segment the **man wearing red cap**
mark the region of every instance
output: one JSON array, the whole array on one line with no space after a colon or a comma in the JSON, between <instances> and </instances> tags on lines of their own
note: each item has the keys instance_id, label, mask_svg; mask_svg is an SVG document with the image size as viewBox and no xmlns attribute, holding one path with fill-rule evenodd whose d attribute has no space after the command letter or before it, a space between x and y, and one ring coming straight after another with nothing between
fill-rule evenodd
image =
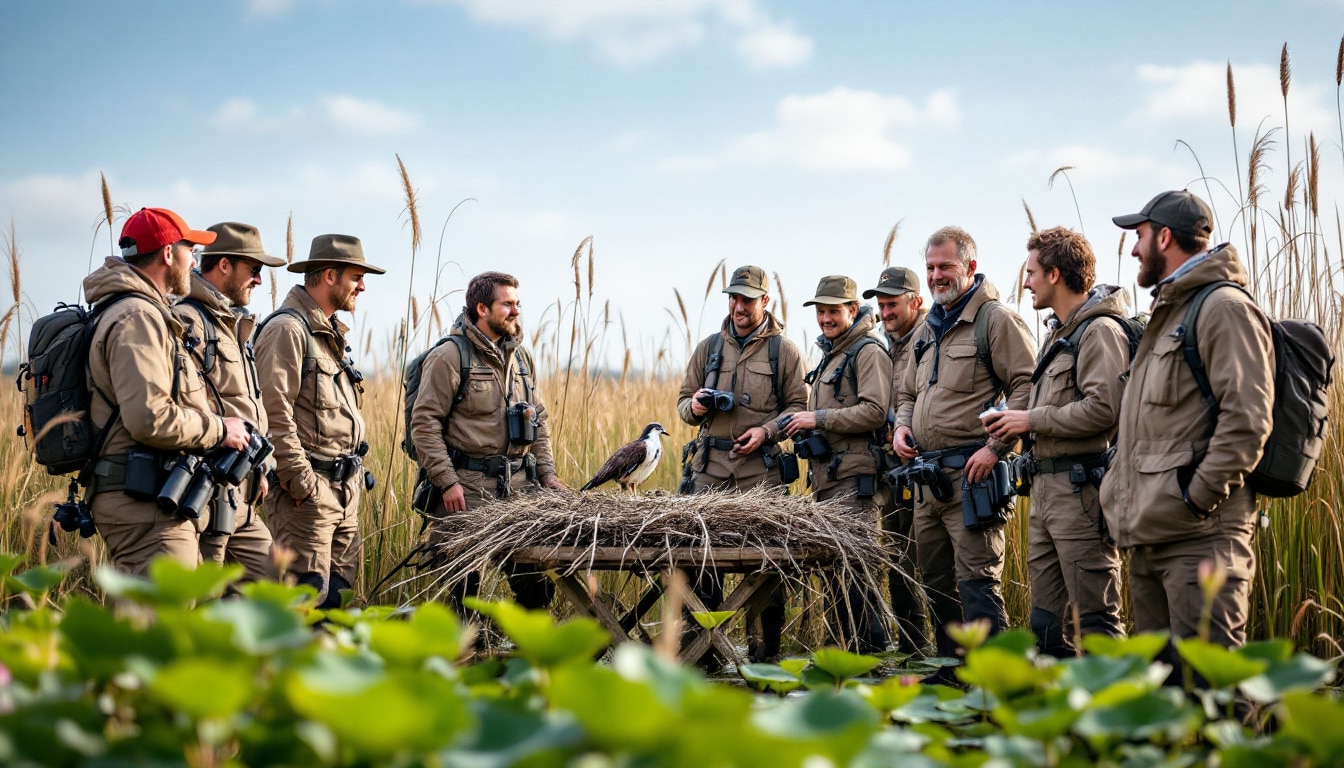
<instances>
[{"instance_id":1,"label":"man wearing red cap","mask_svg":"<svg viewBox=\"0 0 1344 768\"><path fill-rule=\"evenodd\" d=\"M103 430L99 458L95 463L90 484L91 512L115 567L128 573L143 573L154 556L166 554L191 567L199 562L196 520L163 512L155 502L170 465L184 454L200 454L221 445L240 450L247 442L246 423L240 418L211 414L201 374L183 344L183 325L171 314L169 295L184 295L189 291L193 246L214 243L215 233L191 230L178 215L166 209L144 208L126 220L120 242L122 257L111 257L82 283L89 302L106 305L92 335L87 368L93 391L91 418Z\"/></svg>"}]
</instances>

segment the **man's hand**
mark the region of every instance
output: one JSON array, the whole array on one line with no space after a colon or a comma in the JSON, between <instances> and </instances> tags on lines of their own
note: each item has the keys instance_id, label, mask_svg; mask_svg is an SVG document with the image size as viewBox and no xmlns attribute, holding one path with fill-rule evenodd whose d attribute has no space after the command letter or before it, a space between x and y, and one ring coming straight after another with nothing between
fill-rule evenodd
<instances>
[{"instance_id":1,"label":"man's hand","mask_svg":"<svg viewBox=\"0 0 1344 768\"><path fill-rule=\"evenodd\" d=\"M249 439L248 422L240 418L234 417L225 417L222 419L224 430L224 437L220 444L234 450L241 450L247 447Z\"/></svg>"},{"instance_id":2,"label":"man's hand","mask_svg":"<svg viewBox=\"0 0 1344 768\"><path fill-rule=\"evenodd\" d=\"M703 418L709 411L707 407L701 403L700 398L703 395L708 395L710 391L704 387L695 392L692 397L690 406L693 414L697 417Z\"/></svg>"},{"instance_id":3,"label":"man's hand","mask_svg":"<svg viewBox=\"0 0 1344 768\"><path fill-rule=\"evenodd\" d=\"M1005 411L995 411L983 417L982 422L990 435L1002 442L1009 443L1021 437L1030 431L1029 412L1024 410L1007 410Z\"/></svg>"},{"instance_id":4,"label":"man's hand","mask_svg":"<svg viewBox=\"0 0 1344 768\"><path fill-rule=\"evenodd\" d=\"M556 475L551 475L543 479L542 482L543 487L553 490L562 491L570 490L558 478Z\"/></svg>"},{"instance_id":5,"label":"man's hand","mask_svg":"<svg viewBox=\"0 0 1344 768\"><path fill-rule=\"evenodd\" d=\"M900 458L907 461L916 458L919 454L919 450L915 447L913 435L911 429L907 426L902 425L897 427L894 434L893 443L893 449Z\"/></svg>"},{"instance_id":6,"label":"man's hand","mask_svg":"<svg viewBox=\"0 0 1344 768\"><path fill-rule=\"evenodd\" d=\"M798 432L807 429L816 429L818 424L816 411L805 411L792 414L790 419L783 428L784 432L791 438L795 436Z\"/></svg>"},{"instance_id":7,"label":"man's hand","mask_svg":"<svg viewBox=\"0 0 1344 768\"><path fill-rule=\"evenodd\" d=\"M753 427L748 429L737 438L733 447L731 453L738 455L744 455L753 453L760 448L767 438L766 430L761 427Z\"/></svg>"},{"instance_id":8,"label":"man's hand","mask_svg":"<svg viewBox=\"0 0 1344 768\"><path fill-rule=\"evenodd\" d=\"M461 482L454 484L446 491L441 495L446 512L460 512L466 510L465 494Z\"/></svg>"},{"instance_id":9,"label":"man's hand","mask_svg":"<svg viewBox=\"0 0 1344 768\"><path fill-rule=\"evenodd\" d=\"M999 461L999 457L989 447L983 447L978 450L968 459L963 471L969 483L981 482L989 478L995 464Z\"/></svg>"},{"instance_id":10,"label":"man's hand","mask_svg":"<svg viewBox=\"0 0 1344 768\"><path fill-rule=\"evenodd\" d=\"M269 491L269 482L267 473L260 473L260 479L258 499L265 499Z\"/></svg>"}]
</instances>

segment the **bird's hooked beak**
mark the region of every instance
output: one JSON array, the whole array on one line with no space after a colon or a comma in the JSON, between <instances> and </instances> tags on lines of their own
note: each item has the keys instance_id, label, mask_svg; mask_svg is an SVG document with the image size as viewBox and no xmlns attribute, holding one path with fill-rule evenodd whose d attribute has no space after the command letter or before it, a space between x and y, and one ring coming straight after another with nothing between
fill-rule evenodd
<instances>
[{"instance_id":1,"label":"bird's hooked beak","mask_svg":"<svg viewBox=\"0 0 1344 768\"><path fill-rule=\"evenodd\" d=\"M661 437L670 437L670 433L666 429L660 428L658 431Z\"/></svg>"}]
</instances>

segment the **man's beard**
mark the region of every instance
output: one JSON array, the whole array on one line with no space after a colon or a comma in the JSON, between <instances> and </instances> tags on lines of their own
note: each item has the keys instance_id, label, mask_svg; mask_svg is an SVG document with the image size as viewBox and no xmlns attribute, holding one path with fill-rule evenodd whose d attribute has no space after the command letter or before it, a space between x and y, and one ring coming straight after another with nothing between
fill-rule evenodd
<instances>
[{"instance_id":1,"label":"man's beard","mask_svg":"<svg viewBox=\"0 0 1344 768\"><path fill-rule=\"evenodd\" d=\"M935 302L945 307L949 307L955 304L964 294L969 285L969 281L964 284L959 282L950 287L944 288L939 288L931 287L931 292Z\"/></svg>"},{"instance_id":2,"label":"man's beard","mask_svg":"<svg viewBox=\"0 0 1344 768\"><path fill-rule=\"evenodd\" d=\"M1166 268L1165 260L1157 249L1156 244L1153 240L1149 240L1149 246L1140 252L1140 267L1137 282L1139 286L1147 288L1155 285L1163 279Z\"/></svg>"},{"instance_id":3,"label":"man's beard","mask_svg":"<svg viewBox=\"0 0 1344 768\"><path fill-rule=\"evenodd\" d=\"M520 328L519 320L506 318L502 320L497 320L493 317L487 317L487 325L493 334L502 338L519 336Z\"/></svg>"},{"instance_id":4,"label":"man's beard","mask_svg":"<svg viewBox=\"0 0 1344 768\"><path fill-rule=\"evenodd\" d=\"M167 293L177 296L184 297L189 294L191 285L191 262L187 261L185 269L180 270L176 269L170 272L170 281L167 287Z\"/></svg>"},{"instance_id":5,"label":"man's beard","mask_svg":"<svg viewBox=\"0 0 1344 768\"><path fill-rule=\"evenodd\" d=\"M252 290L252 280L250 272L245 270L236 270L234 280L225 286L220 292L231 301L234 306L241 307L247 306L250 301L250 297Z\"/></svg>"},{"instance_id":6,"label":"man's beard","mask_svg":"<svg viewBox=\"0 0 1344 768\"><path fill-rule=\"evenodd\" d=\"M334 308L339 311L342 310L350 312L355 311L357 293L354 286L347 287L343 281L333 286L331 295Z\"/></svg>"}]
</instances>

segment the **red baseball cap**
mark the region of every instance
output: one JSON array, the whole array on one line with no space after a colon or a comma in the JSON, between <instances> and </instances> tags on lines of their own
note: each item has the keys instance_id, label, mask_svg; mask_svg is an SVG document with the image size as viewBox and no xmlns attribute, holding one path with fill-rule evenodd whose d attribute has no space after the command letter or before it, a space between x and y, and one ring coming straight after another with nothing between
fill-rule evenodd
<instances>
[{"instance_id":1,"label":"red baseball cap","mask_svg":"<svg viewBox=\"0 0 1344 768\"><path fill-rule=\"evenodd\" d=\"M170 210L162 208L142 208L125 221L119 243L122 257L149 254L166 246L184 240L193 244L208 245L214 242L217 236L213 232L192 230L179 215Z\"/></svg>"}]
</instances>

